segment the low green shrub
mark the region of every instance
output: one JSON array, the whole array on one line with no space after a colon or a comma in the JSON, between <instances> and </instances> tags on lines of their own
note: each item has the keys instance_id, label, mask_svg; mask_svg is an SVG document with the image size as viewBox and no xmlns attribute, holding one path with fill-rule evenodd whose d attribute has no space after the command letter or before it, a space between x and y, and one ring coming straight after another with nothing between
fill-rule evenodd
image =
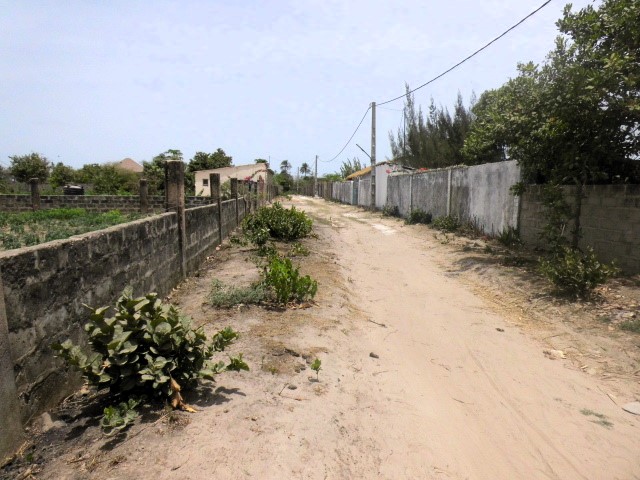
<instances>
[{"instance_id":1,"label":"low green shrub","mask_svg":"<svg viewBox=\"0 0 640 480\"><path fill-rule=\"evenodd\" d=\"M432 214L423 210L419 209L413 209L405 221L406 224L424 224L426 225L432 223Z\"/></svg>"},{"instance_id":2,"label":"low green shrub","mask_svg":"<svg viewBox=\"0 0 640 480\"><path fill-rule=\"evenodd\" d=\"M258 304L265 300L265 288L263 284L259 283L245 287L237 287L226 285L218 279L214 279L212 283L211 290L209 294L209 301L213 306L227 308L241 304Z\"/></svg>"},{"instance_id":3,"label":"low green shrub","mask_svg":"<svg viewBox=\"0 0 640 480\"><path fill-rule=\"evenodd\" d=\"M304 245L298 242L295 242L291 247L290 251L289 252L289 256L295 257L298 256L308 256L310 253L309 249Z\"/></svg>"},{"instance_id":4,"label":"low green shrub","mask_svg":"<svg viewBox=\"0 0 640 480\"><path fill-rule=\"evenodd\" d=\"M214 353L223 351L239 336L230 328L221 329L209 342L202 327L193 330L190 318L183 316L173 305L164 305L154 292L135 299L129 289L116 301L114 317L107 317L108 307L92 309L89 321L84 328L88 335L88 342L92 352L88 355L70 340L52 345L58 356L80 371L89 383L99 389L108 388L111 395L126 401L144 396L169 401L173 408L191 409L183 401L180 391L184 388L192 387L201 379L213 380L215 375L227 370L249 370L241 355L228 363L211 361ZM109 417L103 421L114 428L121 424L118 415L127 423L126 409L108 410ZM133 408L129 402L127 409Z\"/></svg>"},{"instance_id":5,"label":"low green shrub","mask_svg":"<svg viewBox=\"0 0 640 480\"><path fill-rule=\"evenodd\" d=\"M514 247L518 246L522 244L518 231L512 227L507 227L498 235L497 240L503 245L507 247Z\"/></svg>"},{"instance_id":6,"label":"low green shrub","mask_svg":"<svg viewBox=\"0 0 640 480\"><path fill-rule=\"evenodd\" d=\"M317 291L317 282L307 275L301 276L297 267L294 267L290 259L273 256L270 260L264 270L264 285L271 290L277 303L284 304L294 301L301 302L314 297Z\"/></svg>"},{"instance_id":7,"label":"low green shrub","mask_svg":"<svg viewBox=\"0 0 640 480\"><path fill-rule=\"evenodd\" d=\"M447 232L455 232L461 227L461 223L457 216L450 215L446 215L441 217L435 218L432 223L433 227L439 230Z\"/></svg>"},{"instance_id":8,"label":"low green shrub","mask_svg":"<svg viewBox=\"0 0 640 480\"><path fill-rule=\"evenodd\" d=\"M640 319L629 319L631 320L626 320L620 323L619 326L622 330L635 332L636 333L640 333Z\"/></svg>"},{"instance_id":9,"label":"low green shrub","mask_svg":"<svg viewBox=\"0 0 640 480\"><path fill-rule=\"evenodd\" d=\"M399 207L395 205L394 206L388 205L384 205L383 209L382 210L382 215L385 216L396 217L400 217L401 215L400 214Z\"/></svg>"},{"instance_id":10,"label":"low green shrub","mask_svg":"<svg viewBox=\"0 0 640 480\"><path fill-rule=\"evenodd\" d=\"M604 264L598 261L595 254L591 248L587 248L585 252L567 247L558 247L556 251L547 257L540 260L539 267L541 272L555 287L558 291L566 294L586 297L597 286L605 283L609 278L617 273L615 266Z\"/></svg>"},{"instance_id":11,"label":"low green shrub","mask_svg":"<svg viewBox=\"0 0 640 480\"><path fill-rule=\"evenodd\" d=\"M257 245L261 245L265 243L269 237L279 240L290 241L303 238L310 234L312 230L312 221L303 211L297 210L293 207L289 209L284 208L279 202L275 202L272 206L261 207L257 212L246 217L243 221L243 231L251 241Z\"/></svg>"},{"instance_id":12,"label":"low green shrub","mask_svg":"<svg viewBox=\"0 0 640 480\"><path fill-rule=\"evenodd\" d=\"M138 412L134 409L139 405L140 400L131 397L127 402L121 402L117 405L113 406L109 406L104 409L102 418L100 424L105 434L110 435L119 433L130 427L138 416Z\"/></svg>"}]
</instances>

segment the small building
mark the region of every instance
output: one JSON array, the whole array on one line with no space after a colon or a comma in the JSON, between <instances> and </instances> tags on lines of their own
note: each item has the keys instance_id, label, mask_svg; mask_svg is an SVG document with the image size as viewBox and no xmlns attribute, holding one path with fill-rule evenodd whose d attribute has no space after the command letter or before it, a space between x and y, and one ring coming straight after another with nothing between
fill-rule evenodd
<instances>
[{"instance_id":1,"label":"small building","mask_svg":"<svg viewBox=\"0 0 640 480\"><path fill-rule=\"evenodd\" d=\"M387 178L391 173L400 172L409 172L414 170L413 168L404 166L391 161L386 161L375 164L376 186L376 208L381 209L386 205L387 195ZM371 179L371 166L370 166L355 172L345 178L346 181L367 180ZM364 205L370 205L370 199L359 199L359 204Z\"/></svg>"},{"instance_id":2,"label":"small building","mask_svg":"<svg viewBox=\"0 0 640 480\"><path fill-rule=\"evenodd\" d=\"M215 173L220 174L220 181L221 185L233 178L247 182L263 182L268 185L272 184L273 178L273 172L268 168L267 164L261 163L256 163L252 164L226 167L216 169L195 171L195 193L199 196L210 196L211 194L209 183L210 174Z\"/></svg>"}]
</instances>

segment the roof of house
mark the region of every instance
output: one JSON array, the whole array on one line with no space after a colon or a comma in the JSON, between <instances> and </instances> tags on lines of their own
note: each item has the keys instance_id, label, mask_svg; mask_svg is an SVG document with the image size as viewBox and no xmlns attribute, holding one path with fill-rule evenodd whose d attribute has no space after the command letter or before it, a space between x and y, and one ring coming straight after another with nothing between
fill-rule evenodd
<instances>
[{"instance_id":1,"label":"roof of house","mask_svg":"<svg viewBox=\"0 0 640 480\"><path fill-rule=\"evenodd\" d=\"M119 168L137 173L139 173L143 172L143 166L138 163L132 159L130 158L126 158L117 163L117 165Z\"/></svg>"}]
</instances>

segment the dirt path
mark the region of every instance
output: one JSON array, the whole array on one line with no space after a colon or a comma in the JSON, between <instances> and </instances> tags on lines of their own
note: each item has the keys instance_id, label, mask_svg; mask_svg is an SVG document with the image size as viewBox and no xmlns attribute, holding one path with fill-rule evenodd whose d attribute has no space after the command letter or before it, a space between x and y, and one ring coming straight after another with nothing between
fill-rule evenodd
<instances>
[{"instance_id":1,"label":"dirt path","mask_svg":"<svg viewBox=\"0 0 640 480\"><path fill-rule=\"evenodd\" d=\"M246 252L227 248L208 263L201 275L186 282L172 297L196 321L210 325L212 330L230 324L244 335L234 350L243 351L253 370L248 373L222 375L217 390L190 398L202 411L192 415L151 416L134 428L126 441L112 444L99 437L94 421L80 418L50 434L52 459L33 476L37 478L155 479L246 478L273 479L401 479L640 479L640 418L624 412L616 405L640 398L639 377L622 373L609 381L587 373L570 359L551 359L542 353L546 346L525 324L522 309L503 308L487 299L490 286L484 290L477 280L452 273L452 255L422 227L403 227L400 222L350 207L295 196L292 202L314 215L318 239L305 242L314 253L302 261L304 271L318 279L320 286L316 307L278 312L255 307L223 312L203 305L212 278L246 283L251 277ZM323 361L318 382L306 366L317 356Z\"/></svg>"}]
</instances>

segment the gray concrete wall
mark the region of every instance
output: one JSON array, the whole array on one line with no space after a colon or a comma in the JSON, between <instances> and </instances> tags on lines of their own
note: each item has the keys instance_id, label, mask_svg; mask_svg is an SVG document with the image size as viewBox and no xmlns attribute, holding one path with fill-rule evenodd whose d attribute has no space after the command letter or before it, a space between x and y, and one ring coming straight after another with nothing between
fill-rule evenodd
<instances>
[{"instance_id":1,"label":"gray concrete wall","mask_svg":"<svg viewBox=\"0 0 640 480\"><path fill-rule=\"evenodd\" d=\"M360 178L358 184L358 205L366 207L370 207L371 203L371 185L370 178Z\"/></svg>"},{"instance_id":2,"label":"gray concrete wall","mask_svg":"<svg viewBox=\"0 0 640 480\"><path fill-rule=\"evenodd\" d=\"M404 217L408 216L411 210L411 184L412 180L411 175L397 174L391 175L387 178L387 205L391 208L395 206L398 207L399 214Z\"/></svg>"},{"instance_id":3,"label":"gray concrete wall","mask_svg":"<svg viewBox=\"0 0 640 480\"><path fill-rule=\"evenodd\" d=\"M82 304L94 306L111 304L127 285L132 285L135 295L155 291L164 296L180 279L180 264L177 237L177 215L172 212L67 239L0 253L0 267L4 286L3 290L8 321L9 341L22 421L27 422L35 415L56 404L78 386L80 377L54 358L50 344L70 338L80 343L83 338L82 325L86 322L87 310Z\"/></svg>"},{"instance_id":4,"label":"gray concrete wall","mask_svg":"<svg viewBox=\"0 0 640 480\"><path fill-rule=\"evenodd\" d=\"M447 215L448 187L448 169L443 169L420 173L413 174L411 193L411 207L414 211L419 209L432 214L434 218Z\"/></svg>"},{"instance_id":5,"label":"gray concrete wall","mask_svg":"<svg viewBox=\"0 0 640 480\"><path fill-rule=\"evenodd\" d=\"M354 183L349 181L350 182L333 182L332 191L332 199L346 204L352 204L353 190Z\"/></svg>"},{"instance_id":6,"label":"gray concrete wall","mask_svg":"<svg viewBox=\"0 0 640 480\"><path fill-rule=\"evenodd\" d=\"M517 228L519 197L510 194L510 188L520 181L520 168L514 160L509 162L492 163L469 167L460 167L451 169L451 196L450 213L466 221L472 222L475 226L489 235L496 236L508 228Z\"/></svg>"},{"instance_id":7,"label":"gray concrete wall","mask_svg":"<svg viewBox=\"0 0 640 480\"><path fill-rule=\"evenodd\" d=\"M640 273L640 185L593 185L586 188L582 204L581 218L582 236L579 244L581 248L591 246L602 261L615 261L618 267L631 274ZM520 235L525 243L545 247L539 236L546 222L544 208L541 196L541 186L529 186L522 197L522 203L520 225ZM565 194L568 199L572 199L575 192L575 187L565 187Z\"/></svg>"}]
</instances>

